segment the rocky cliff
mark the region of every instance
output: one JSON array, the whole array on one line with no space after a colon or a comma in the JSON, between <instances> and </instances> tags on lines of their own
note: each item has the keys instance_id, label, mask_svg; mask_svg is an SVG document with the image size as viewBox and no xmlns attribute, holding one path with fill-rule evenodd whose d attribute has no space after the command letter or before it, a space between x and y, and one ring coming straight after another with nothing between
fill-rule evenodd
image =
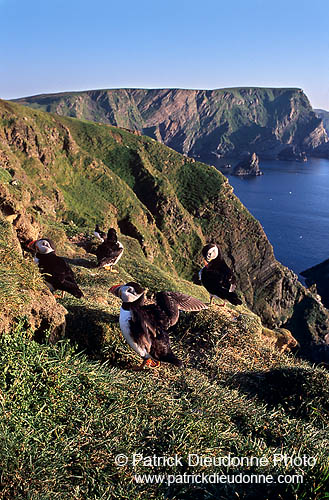
<instances>
[{"instance_id":1,"label":"rocky cliff","mask_svg":"<svg viewBox=\"0 0 329 500\"><path fill-rule=\"evenodd\" d=\"M193 279L202 265L201 248L208 241L217 241L229 265L234 269L241 294L246 305L261 317L264 324L270 327L287 326L302 343L306 350L308 345L324 336L329 327L329 315L313 294L302 287L295 274L275 260L272 248L262 228L236 197L226 178L214 168L183 156L147 137L135 135L119 128L80 121L49 114L0 100L0 177L5 188L0 203L3 217L8 217L20 239L35 236L35 232L51 236L69 257L65 246L68 235L91 232L96 221L103 225L116 224L122 233L137 242L149 264L168 272L173 276ZM147 273L141 273L141 282L147 286Z\"/></svg>"},{"instance_id":2,"label":"rocky cliff","mask_svg":"<svg viewBox=\"0 0 329 500\"><path fill-rule=\"evenodd\" d=\"M324 110L320 109L315 109L314 111L319 118L322 119L324 127L328 135L329 133L329 111Z\"/></svg>"},{"instance_id":3,"label":"rocky cliff","mask_svg":"<svg viewBox=\"0 0 329 500\"><path fill-rule=\"evenodd\" d=\"M329 258L319 264L302 272L301 271L301 275L306 278L306 282L307 286L311 287L315 284L318 292L321 297L323 304L329 309L329 289L328 285L329 281Z\"/></svg>"},{"instance_id":4,"label":"rocky cliff","mask_svg":"<svg viewBox=\"0 0 329 500\"><path fill-rule=\"evenodd\" d=\"M204 90L164 89L116 89L42 95L15 100L22 104L63 115L104 123L139 131L169 146L177 151L191 156L205 158L212 154L219 156L239 156L255 152L262 158L278 158L281 153L287 150L297 158L305 154L327 157L329 151L328 138L321 119L317 117L303 91L299 89L249 88L234 88L230 89Z\"/></svg>"}]
</instances>

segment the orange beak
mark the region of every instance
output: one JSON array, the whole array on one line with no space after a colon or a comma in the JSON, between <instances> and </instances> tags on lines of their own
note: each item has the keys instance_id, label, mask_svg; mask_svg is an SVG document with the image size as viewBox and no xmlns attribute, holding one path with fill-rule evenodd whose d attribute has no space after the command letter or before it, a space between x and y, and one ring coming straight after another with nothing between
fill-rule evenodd
<instances>
[{"instance_id":1,"label":"orange beak","mask_svg":"<svg viewBox=\"0 0 329 500\"><path fill-rule=\"evenodd\" d=\"M109 292L117 296L116 291L118 288L122 286L122 284L120 284L112 286L109 290Z\"/></svg>"},{"instance_id":2,"label":"orange beak","mask_svg":"<svg viewBox=\"0 0 329 500\"><path fill-rule=\"evenodd\" d=\"M35 248L33 248L35 244L38 240L33 240L26 246L30 249L32 250Z\"/></svg>"},{"instance_id":3,"label":"orange beak","mask_svg":"<svg viewBox=\"0 0 329 500\"><path fill-rule=\"evenodd\" d=\"M204 262L205 266L209 265L208 264L208 263L205 259Z\"/></svg>"}]
</instances>

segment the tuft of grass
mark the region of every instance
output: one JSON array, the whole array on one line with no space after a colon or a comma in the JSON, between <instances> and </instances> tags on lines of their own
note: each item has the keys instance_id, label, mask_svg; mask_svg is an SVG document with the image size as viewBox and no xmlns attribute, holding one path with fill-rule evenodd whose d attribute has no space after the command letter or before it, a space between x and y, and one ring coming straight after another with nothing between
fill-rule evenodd
<instances>
[{"instance_id":1,"label":"tuft of grass","mask_svg":"<svg viewBox=\"0 0 329 500\"><path fill-rule=\"evenodd\" d=\"M41 289L44 285L38 268L29 261L23 259L18 251L17 244L14 243L14 238L10 223L0 217L0 309L15 310L21 305L31 300L34 292Z\"/></svg>"},{"instance_id":2,"label":"tuft of grass","mask_svg":"<svg viewBox=\"0 0 329 500\"><path fill-rule=\"evenodd\" d=\"M11 181L12 179L12 177L9 171L6 169L0 167L0 183L7 183Z\"/></svg>"}]
</instances>

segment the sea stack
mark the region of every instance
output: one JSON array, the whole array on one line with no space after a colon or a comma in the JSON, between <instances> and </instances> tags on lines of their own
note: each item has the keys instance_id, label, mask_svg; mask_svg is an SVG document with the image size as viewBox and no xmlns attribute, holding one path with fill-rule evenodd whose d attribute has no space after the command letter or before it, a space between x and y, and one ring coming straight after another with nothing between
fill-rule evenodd
<instances>
[{"instance_id":1,"label":"sea stack","mask_svg":"<svg viewBox=\"0 0 329 500\"><path fill-rule=\"evenodd\" d=\"M259 165L259 159L255 152L254 153L241 161L237 164L234 170L232 175L243 176L256 176L263 175L263 172L260 170Z\"/></svg>"}]
</instances>

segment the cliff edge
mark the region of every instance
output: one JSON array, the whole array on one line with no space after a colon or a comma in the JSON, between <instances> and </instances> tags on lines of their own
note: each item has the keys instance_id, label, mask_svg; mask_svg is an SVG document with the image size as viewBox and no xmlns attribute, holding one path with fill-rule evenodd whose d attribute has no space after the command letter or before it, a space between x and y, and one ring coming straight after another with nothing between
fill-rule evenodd
<instances>
[{"instance_id":1,"label":"cliff edge","mask_svg":"<svg viewBox=\"0 0 329 500\"><path fill-rule=\"evenodd\" d=\"M241 157L254 152L263 159L272 159L279 158L281 153L287 156L288 148L290 157L303 158L307 155L315 155L327 157L329 151L328 138L321 119L314 112L307 97L301 89L293 88L267 88L246 87L209 90L159 89L115 89L41 95L17 99L16 102L49 112L122 127L145 134L163 143L179 152L195 157L205 158L212 154L218 156Z\"/></svg>"}]
</instances>

